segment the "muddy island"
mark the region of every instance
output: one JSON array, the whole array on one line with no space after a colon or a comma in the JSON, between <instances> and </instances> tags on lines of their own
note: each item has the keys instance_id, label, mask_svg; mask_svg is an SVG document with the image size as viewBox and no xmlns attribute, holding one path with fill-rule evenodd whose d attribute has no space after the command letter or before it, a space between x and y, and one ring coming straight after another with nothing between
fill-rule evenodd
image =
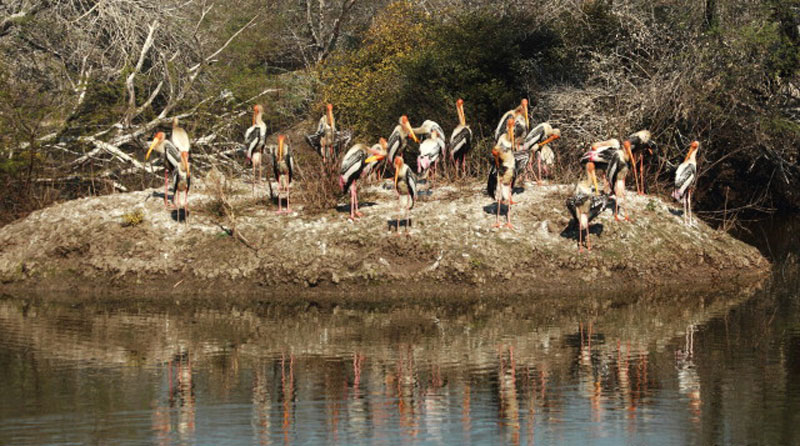
<instances>
[{"instance_id":1,"label":"muddy island","mask_svg":"<svg viewBox=\"0 0 800 446\"><path fill-rule=\"evenodd\" d=\"M182 212L166 210L158 189L79 199L54 205L0 229L0 287L6 291L98 291L140 294L267 295L275 293L354 293L388 294L451 289L522 292L591 288L600 290L634 286L706 284L722 281L749 281L768 272L769 262L750 246L699 221L692 227L683 224L679 207L661 197L628 193L632 222L616 221L609 209L592 222L592 252L577 252L577 230L564 205L572 185L540 185L530 182L517 190L512 211L516 230L493 228L496 206L479 182L469 181L439 187L429 196L422 196L410 214L412 223L406 235L403 220L398 234L396 193L381 183L361 188L362 219L350 222L345 198L337 209L310 213L300 202L289 215L277 215L265 184L254 194L249 183L230 181L225 201L235 211L235 218L218 213L219 199L208 181L197 180L192 189L188 221L184 222Z\"/></svg>"}]
</instances>

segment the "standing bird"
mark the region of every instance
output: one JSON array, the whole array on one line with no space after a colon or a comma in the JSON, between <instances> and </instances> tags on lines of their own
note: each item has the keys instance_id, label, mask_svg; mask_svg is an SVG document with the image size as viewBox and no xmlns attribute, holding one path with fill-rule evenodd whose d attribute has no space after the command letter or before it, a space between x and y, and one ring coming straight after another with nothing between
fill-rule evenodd
<instances>
[{"instance_id":1,"label":"standing bird","mask_svg":"<svg viewBox=\"0 0 800 446\"><path fill-rule=\"evenodd\" d=\"M586 230L586 236L585 243L589 251L591 251L591 244L589 240L589 223L603 211L607 204L607 195L597 195L597 182L594 163L590 161L585 164L586 177L577 182L573 195L566 200L566 206L571 214L578 224L579 234L578 241L579 253L583 251L583 231Z\"/></svg>"},{"instance_id":2,"label":"standing bird","mask_svg":"<svg viewBox=\"0 0 800 446\"><path fill-rule=\"evenodd\" d=\"M675 178L675 189L672 196L675 199L683 202L684 208L684 215L683 213L684 224L690 225L694 225L691 208L691 197L697 173L696 153L699 147L699 141L693 141L690 145L689 151L684 161L677 167Z\"/></svg>"},{"instance_id":3,"label":"standing bird","mask_svg":"<svg viewBox=\"0 0 800 446\"><path fill-rule=\"evenodd\" d=\"M290 185L293 178L294 161L289 144L286 141L286 136L282 134L278 136L278 146L272 150L272 161L274 174L278 184L278 210L275 212L278 214L291 212L289 199L290 191ZM281 210L281 190L284 190L286 195L286 205L285 210Z\"/></svg>"},{"instance_id":4,"label":"standing bird","mask_svg":"<svg viewBox=\"0 0 800 446\"><path fill-rule=\"evenodd\" d=\"M164 166L164 203L165 207L169 207L168 200L168 191L169 177L173 172L177 170L183 159L182 153L171 141L167 140L163 132L157 132L154 137L145 156L145 162L149 159L150 154L154 150L163 156ZM187 163L188 161L188 151L187 153ZM173 200L174 203L174 195Z\"/></svg>"},{"instance_id":5,"label":"standing bird","mask_svg":"<svg viewBox=\"0 0 800 446\"><path fill-rule=\"evenodd\" d=\"M632 152L634 155L633 163L634 172L637 188L638 195L644 195L645 191L644 170L644 158L654 155L654 151L657 147L656 143L651 138L651 133L647 130L641 130L630 135L627 139L632 144ZM638 155L638 176L636 166L637 162L637 153Z\"/></svg>"},{"instance_id":6,"label":"standing bird","mask_svg":"<svg viewBox=\"0 0 800 446\"><path fill-rule=\"evenodd\" d=\"M356 144L347 151L343 158L340 171L339 184L342 191L350 193L350 220L354 220L363 215L358 209L357 182L369 165L385 158L386 154L386 144L385 140L381 140L380 144L376 147L370 148L363 144Z\"/></svg>"},{"instance_id":7,"label":"standing bird","mask_svg":"<svg viewBox=\"0 0 800 446\"><path fill-rule=\"evenodd\" d=\"M248 161L252 163L253 174L254 178L253 187L254 192L256 183L260 183L262 174L262 158L266 140L266 134L267 128L262 118L263 108L259 103L254 106L254 112L252 120L252 126L247 129L245 133L245 141L247 153L246 156Z\"/></svg>"},{"instance_id":8,"label":"standing bird","mask_svg":"<svg viewBox=\"0 0 800 446\"><path fill-rule=\"evenodd\" d=\"M188 194L191 182L190 175L190 170L188 158L188 152L181 152L181 162L173 173L173 200L177 208L181 209L180 197L180 193L184 191L184 199L183 203L184 215L184 222L188 224L187 215L188 217Z\"/></svg>"},{"instance_id":9,"label":"standing bird","mask_svg":"<svg viewBox=\"0 0 800 446\"><path fill-rule=\"evenodd\" d=\"M553 141L561 137L560 129L554 128L547 122L543 122L532 129L525 137L522 147L523 150L532 150L537 161L537 169L538 173L537 180L537 184L541 184L542 176L542 164L544 161L545 167L545 172L554 161L554 154L548 144ZM527 168L532 171L532 158Z\"/></svg>"},{"instance_id":10,"label":"standing bird","mask_svg":"<svg viewBox=\"0 0 800 446\"><path fill-rule=\"evenodd\" d=\"M414 142L419 143L419 140L413 130L406 115L400 117L398 124L388 138L388 149L387 158L392 160L397 156L402 156L407 143L406 139L410 137ZM389 163L388 161L384 166L384 174L387 166Z\"/></svg>"},{"instance_id":11,"label":"standing bird","mask_svg":"<svg viewBox=\"0 0 800 446\"><path fill-rule=\"evenodd\" d=\"M450 149L451 159L454 163L457 175L459 162L461 163L463 174L466 174L466 156L472 147L472 141L473 135L470 127L466 125L465 116L463 108L463 99L457 99L456 106L459 120L459 124L452 132L449 145Z\"/></svg>"},{"instance_id":12,"label":"standing bird","mask_svg":"<svg viewBox=\"0 0 800 446\"><path fill-rule=\"evenodd\" d=\"M503 115L495 131L495 142L499 141L503 134L505 134L508 120L512 118L514 119L515 126L514 128L515 138L521 143L529 128L528 101L527 99L522 99L520 105L514 109L510 110Z\"/></svg>"},{"instance_id":13,"label":"standing bird","mask_svg":"<svg viewBox=\"0 0 800 446\"><path fill-rule=\"evenodd\" d=\"M432 190L435 185L436 170L438 163L440 157L444 155L446 148L446 144L444 139L444 135L440 132L440 128L435 128L430 131L429 137L422 141L419 148L420 154L417 159L417 167L418 173L426 177L430 168L431 172L432 170L432 184L428 191ZM434 167L431 170L431 165Z\"/></svg>"},{"instance_id":14,"label":"standing bird","mask_svg":"<svg viewBox=\"0 0 800 446\"><path fill-rule=\"evenodd\" d=\"M308 143L322 158L324 163L328 158L332 159L335 151L334 147L337 137L337 133L333 111L333 104L326 104L326 113L319 119L317 129L315 133L306 135L306 139Z\"/></svg>"},{"instance_id":15,"label":"standing bird","mask_svg":"<svg viewBox=\"0 0 800 446\"><path fill-rule=\"evenodd\" d=\"M172 129L171 140L174 145L182 152L187 152L187 157L190 150L190 142L188 134L183 128L178 125L178 117L174 117L172 123Z\"/></svg>"},{"instance_id":16,"label":"standing bird","mask_svg":"<svg viewBox=\"0 0 800 446\"><path fill-rule=\"evenodd\" d=\"M613 138L608 140L593 143L590 147L589 151L585 152L580 161L580 164L584 166L589 162L593 162L595 165L595 169L600 169L604 171L604 190L605 188L605 183L607 183L606 172L617 150L619 150L621 146L619 140ZM599 194L599 189L594 192Z\"/></svg>"},{"instance_id":17,"label":"standing bird","mask_svg":"<svg viewBox=\"0 0 800 446\"><path fill-rule=\"evenodd\" d=\"M505 202L507 204L506 227L513 229L510 219L510 213L512 202L512 195L513 183L516 176L515 169L516 163L514 155L515 139L514 117L507 120L507 133L501 136L497 143L492 150L492 154L494 159L494 175L490 174L487 188L487 192L497 201L497 208L496 221L493 227L500 227L499 218L501 205Z\"/></svg>"},{"instance_id":18,"label":"standing bird","mask_svg":"<svg viewBox=\"0 0 800 446\"><path fill-rule=\"evenodd\" d=\"M406 223L406 233L407 235L411 222L409 214L416 201L417 193L417 181L416 177L409 167L404 164L402 157L397 156L394 160L395 171L394 180L395 190L398 195L398 209L397 230L399 234L400 221L399 216L403 207L405 209L404 216L404 220ZM406 205L402 207L401 200L403 196L407 197Z\"/></svg>"},{"instance_id":19,"label":"standing bird","mask_svg":"<svg viewBox=\"0 0 800 446\"><path fill-rule=\"evenodd\" d=\"M633 157L630 146L630 141L626 140L623 144L623 148L613 151L611 161L608 165L606 172L607 177L610 181L615 199L615 205L614 214L615 220L619 221L618 213L620 206L620 201L625 201L625 220L630 221L627 208L628 208L625 198L625 181L633 161Z\"/></svg>"}]
</instances>

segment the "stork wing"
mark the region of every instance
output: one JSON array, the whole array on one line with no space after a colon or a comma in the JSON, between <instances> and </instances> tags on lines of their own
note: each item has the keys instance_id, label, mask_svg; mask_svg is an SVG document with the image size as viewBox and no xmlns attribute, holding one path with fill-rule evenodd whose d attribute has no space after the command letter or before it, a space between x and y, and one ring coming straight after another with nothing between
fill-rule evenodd
<instances>
[{"instance_id":1,"label":"stork wing","mask_svg":"<svg viewBox=\"0 0 800 446\"><path fill-rule=\"evenodd\" d=\"M675 188L679 190L681 197L689 186L690 187L694 180L696 175L696 167L694 164L687 162L681 164L678 168L676 172L675 183Z\"/></svg>"},{"instance_id":2,"label":"stork wing","mask_svg":"<svg viewBox=\"0 0 800 446\"><path fill-rule=\"evenodd\" d=\"M453 130L450 140L450 150L453 157L462 156L468 152L471 148L472 138L472 134L471 129L467 126L460 126Z\"/></svg>"},{"instance_id":3,"label":"stork wing","mask_svg":"<svg viewBox=\"0 0 800 446\"><path fill-rule=\"evenodd\" d=\"M165 150L164 155L165 161L167 164L166 168L169 170L175 170L179 167L181 157L179 149L170 141L166 140L164 143Z\"/></svg>"},{"instance_id":4,"label":"stork wing","mask_svg":"<svg viewBox=\"0 0 800 446\"><path fill-rule=\"evenodd\" d=\"M388 164L391 164L394 160L403 144L403 139L402 135L400 131L400 126L396 126L394 130L389 137L387 144Z\"/></svg>"},{"instance_id":5,"label":"stork wing","mask_svg":"<svg viewBox=\"0 0 800 446\"><path fill-rule=\"evenodd\" d=\"M500 138L506 131L507 120L513 116L513 112L509 111L504 114L497 126L495 132L495 142L497 142Z\"/></svg>"},{"instance_id":6,"label":"stork wing","mask_svg":"<svg viewBox=\"0 0 800 446\"><path fill-rule=\"evenodd\" d=\"M415 174L409 169L407 171L406 180L410 196L412 201L409 209L412 209L416 201L417 193L417 179Z\"/></svg>"}]
</instances>

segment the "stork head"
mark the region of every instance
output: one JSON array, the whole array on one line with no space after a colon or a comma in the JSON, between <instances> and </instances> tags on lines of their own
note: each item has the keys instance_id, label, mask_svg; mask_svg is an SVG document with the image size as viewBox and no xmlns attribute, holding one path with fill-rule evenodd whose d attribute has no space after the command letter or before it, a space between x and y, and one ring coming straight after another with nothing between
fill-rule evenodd
<instances>
[{"instance_id":1,"label":"stork head","mask_svg":"<svg viewBox=\"0 0 800 446\"><path fill-rule=\"evenodd\" d=\"M178 127L179 123L179 118L176 116L175 116L172 121L172 125L173 129L177 127Z\"/></svg>"},{"instance_id":2,"label":"stork head","mask_svg":"<svg viewBox=\"0 0 800 446\"><path fill-rule=\"evenodd\" d=\"M529 126L528 103L528 99L522 99L520 105L522 109L525 120L526 129Z\"/></svg>"},{"instance_id":3,"label":"stork head","mask_svg":"<svg viewBox=\"0 0 800 446\"><path fill-rule=\"evenodd\" d=\"M387 152L386 151L386 143L385 139L381 138L378 145L379 148L377 150L374 146L368 150L372 155L365 160L365 163L368 164L379 161L383 160L386 156Z\"/></svg>"},{"instance_id":4,"label":"stork head","mask_svg":"<svg viewBox=\"0 0 800 446\"><path fill-rule=\"evenodd\" d=\"M326 106L328 122L329 126L333 126L334 121L333 114L333 105L329 103Z\"/></svg>"},{"instance_id":5,"label":"stork head","mask_svg":"<svg viewBox=\"0 0 800 446\"><path fill-rule=\"evenodd\" d=\"M408 134L408 136L412 138L414 142L419 143L419 140L412 129L408 119L406 115L402 115L400 120L401 122L401 126L405 129Z\"/></svg>"},{"instance_id":6,"label":"stork head","mask_svg":"<svg viewBox=\"0 0 800 446\"><path fill-rule=\"evenodd\" d=\"M685 162L687 161L694 156L695 156L695 153L699 148L700 143L699 142L695 140L690 145L689 151L686 157Z\"/></svg>"},{"instance_id":7,"label":"stork head","mask_svg":"<svg viewBox=\"0 0 800 446\"><path fill-rule=\"evenodd\" d=\"M262 106L259 104L255 104L253 108L254 112L252 121L252 125L256 125L257 120L260 115L262 114L263 110Z\"/></svg>"},{"instance_id":8,"label":"stork head","mask_svg":"<svg viewBox=\"0 0 800 446\"><path fill-rule=\"evenodd\" d=\"M465 117L463 109L463 103L464 103L463 99L459 98L456 103L457 110L459 118L459 122L461 126L465 125Z\"/></svg>"},{"instance_id":9,"label":"stork head","mask_svg":"<svg viewBox=\"0 0 800 446\"><path fill-rule=\"evenodd\" d=\"M387 141L385 138L381 137L379 140L379 143L383 151L386 151L387 149Z\"/></svg>"},{"instance_id":10,"label":"stork head","mask_svg":"<svg viewBox=\"0 0 800 446\"><path fill-rule=\"evenodd\" d=\"M514 137L514 133L515 119L512 117L510 117L507 122L507 137L508 139L511 143L512 147L513 148L515 144Z\"/></svg>"},{"instance_id":11,"label":"stork head","mask_svg":"<svg viewBox=\"0 0 800 446\"><path fill-rule=\"evenodd\" d=\"M145 161L147 161L153 149L158 146L163 142L165 138L165 134L162 132L157 132L154 136L154 137L150 145L145 157Z\"/></svg>"},{"instance_id":12,"label":"stork head","mask_svg":"<svg viewBox=\"0 0 800 446\"><path fill-rule=\"evenodd\" d=\"M278 155L277 159L282 160L284 156L285 135L282 134L278 136Z\"/></svg>"}]
</instances>

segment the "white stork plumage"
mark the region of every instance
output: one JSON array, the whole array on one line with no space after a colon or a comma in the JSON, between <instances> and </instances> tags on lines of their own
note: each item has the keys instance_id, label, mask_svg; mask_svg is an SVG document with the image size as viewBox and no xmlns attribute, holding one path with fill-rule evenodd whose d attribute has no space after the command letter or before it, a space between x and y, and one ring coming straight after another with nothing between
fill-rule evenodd
<instances>
[{"instance_id":1,"label":"white stork plumage","mask_svg":"<svg viewBox=\"0 0 800 446\"><path fill-rule=\"evenodd\" d=\"M370 148L363 144L356 144L347 151L342 159L339 181L339 185L343 192L349 192L350 196L350 214L349 219L354 220L363 215L358 209L357 182L363 174L367 174L368 168L371 164L381 160L386 156L386 142L382 138L379 144Z\"/></svg>"},{"instance_id":2,"label":"white stork plumage","mask_svg":"<svg viewBox=\"0 0 800 446\"><path fill-rule=\"evenodd\" d=\"M506 133L507 121L511 118L513 118L515 123L514 131L517 144L521 144L525 135L528 133L529 124L528 105L528 99L522 99L519 106L505 113L501 118L495 130L495 142L499 141L502 135Z\"/></svg>"},{"instance_id":3,"label":"white stork plumage","mask_svg":"<svg viewBox=\"0 0 800 446\"><path fill-rule=\"evenodd\" d=\"M541 184L542 176L542 164L545 164L545 172L554 162L555 156L548 144L562 136L559 128L553 128L547 121L539 124L528 132L523 142L522 147L523 150L531 150L537 161L537 183ZM528 169L532 169L532 157L528 165Z\"/></svg>"},{"instance_id":4,"label":"white stork plumage","mask_svg":"<svg viewBox=\"0 0 800 446\"><path fill-rule=\"evenodd\" d=\"M286 140L286 135L282 134L278 136L278 145L271 150L273 169L274 174L278 184L278 197L277 195L278 207L277 214L286 213L291 213L289 196L290 194L290 185L293 179L294 163L293 156L291 152L291 148ZM286 206L284 211L281 207L281 190L285 190L286 200Z\"/></svg>"},{"instance_id":5,"label":"white stork plumage","mask_svg":"<svg viewBox=\"0 0 800 446\"><path fill-rule=\"evenodd\" d=\"M404 209L404 220L406 224L406 235L411 225L410 212L416 202L417 192L417 179L413 172L403 161L402 157L397 156L394 160L395 173L394 178L394 182L395 190L398 196L398 207L397 230L399 234L400 219L399 217L402 209ZM404 196L407 200L405 206L400 202Z\"/></svg>"},{"instance_id":6,"label":"white stork plumage","mask_svg":"<svg viewBox=\"0 0 800 446\"><path fill-rule=\"evenodd\" d=\"M246 158L252 165L254 181L253 184L253 192L255 189L255 185L261 181L262 171L262 161L264 146L265 148L267 127L263 120L263 108L259 103L253 106L254 111L252 121L252 126L247 129L244 136L246 148Z\"/></svg>"},{"instance_id":7,"label":"white stork plumage","mask_svg":"<svg viewBox=\"0 0 800 446\"><path fill-rule=\"evenodd\" d=\"M675 189L672 196L675 199L683 202L684 210L683 218L684 224L690 225L694 224L691 208L691 198L692 192L697 175L697 170L696 153L700 145L698 141L693 141L690 145L689 151L684 161L678 166L675 176Z\"/></svg>"},{"instance_id":8,"label":"white stork plumage","mask_svg":"<svg viewBox=\"0 0 800 446\"><path fill-rule=\"evenodd\" d=\"M454 163L457 175L459 163L461 163L463 175L466 173L466 155L471 149L473 136L471 128L466 125L465 116L463 108L463 99L457 99L456 106L459 120L459 124L452 132L449 145L451 159Z\"/></svg>"},{"instance_id":9,"label":"white stork plumage","mask_svg":"<svg viewBox=\"0 0 800 446\"><path fill-rule=\"evenodd\" d=\"M387 159L392 160L397 156L402 156L407 143L407 138L411 138L415 142L419 143L419 140L410 124L406 114L400 117L398 125L394 128L387 141ZM387 165L391 164L391 161L384 163L384 173Z\"/></svg>"},{"instance_id":10,"label":"white stork plumage","mask_svg":"<svg viewBox=\"0 0 800 446\"><path fill-rule=\"evenodd\" d=\"M421 142L419 147L420 153L417 159L417 166L418 174L427 177L428 172L432 171L432 184L429 190L431 190L435 185L436 169L440 158L444 155L446 148L445 140L440 128L432 128L428 137Z\"/></svg>"}]
</instances>

